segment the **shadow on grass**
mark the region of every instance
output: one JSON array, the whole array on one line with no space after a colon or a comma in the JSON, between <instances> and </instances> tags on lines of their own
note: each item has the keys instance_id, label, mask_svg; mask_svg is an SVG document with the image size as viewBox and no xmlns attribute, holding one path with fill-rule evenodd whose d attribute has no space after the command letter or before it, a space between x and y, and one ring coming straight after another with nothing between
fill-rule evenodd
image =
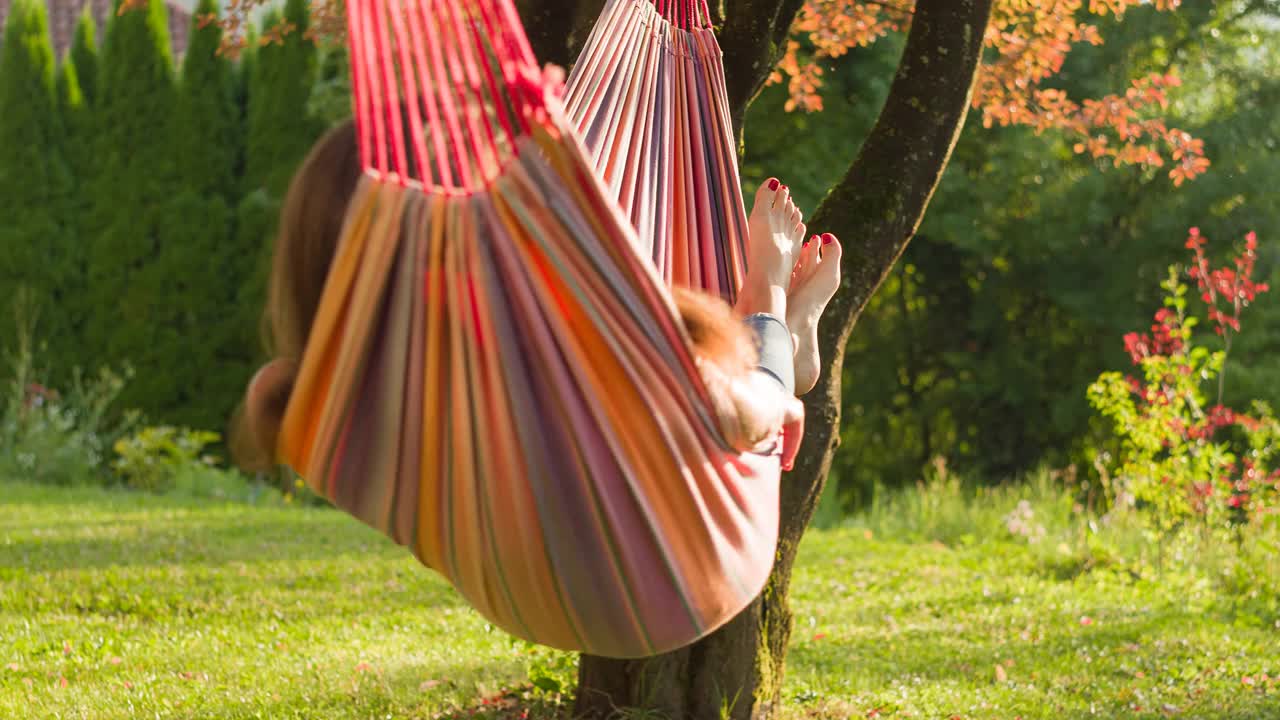
<instances>
[{"instance_id":1,"label":"shadow on grass","mask_svg":"<svg viewBox=\"0 0 1280 720\"><path fill-rule=\"evenodd\" d=\"M65 528L48 538L32 532L28 537L11 538L0 547L0 567L22 568L31 573L122 567L177 565L189 567L286 560L295 561L332 560L344 557L395 559L410 553L342 514L331 512L282 523L279 518L233 522L159 522L149 519L145 525L116 522L95 523L92 527Z\"/></svg>"},{"instance_id":2,"label":"shadow on grass","mask_svg":"<svg viewBox=\"0 0 1280 720\"><path fill-rule=\"evenodd\" d=\"M494 667L474 662L453 662L446 668L425 664L408 664L384 673L352 673L344 689L308 694L303 707L298 704L298 698L282 697L265 704L247 699L220 704L215 710L217 716L282 718L365 717L407 717L437 720L570 720L572 699L536 693L522 676L508 672L495 676Z\"/></svg>"}]
</instances>

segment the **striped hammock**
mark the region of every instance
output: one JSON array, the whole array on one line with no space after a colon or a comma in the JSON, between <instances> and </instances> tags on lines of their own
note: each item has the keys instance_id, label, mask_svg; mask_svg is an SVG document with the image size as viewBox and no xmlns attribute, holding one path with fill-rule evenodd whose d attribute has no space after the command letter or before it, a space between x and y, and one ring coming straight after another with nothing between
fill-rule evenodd
<instances>
[{"instance_id":1,"label":"striped hammock","mask_svg":"<svg viewBox=\"0 0 1280 720\"><path fill-rule=\"evenodd\" d=\"M566 112L581 136L596 169L637 231L643 252L649 253L667 283L714 292L733 302L745 272L744 248L747 228L720 49L712 30L705 0L609 0L571 73L566 90Z\"/></svg>"},{"instance_id":2,"label":"striped hammock","mask_svg":"<svg viewBox=\"0 0 1280 720\"><path fill-rule=\"evenodd\" d=\"M317 493L412 551L421 562L442 574L484 617L516 636L555 647L614 657L643 657L689 644L731 618L761 591L773 561L778 521L778 457L735 454L724 442L665 284L636 246L635 233L587 158L548 79L539 72L510 0L347 0L355 102L364 174L350 209L282 427L279 454Z\"/></svg>"}]
</instances>

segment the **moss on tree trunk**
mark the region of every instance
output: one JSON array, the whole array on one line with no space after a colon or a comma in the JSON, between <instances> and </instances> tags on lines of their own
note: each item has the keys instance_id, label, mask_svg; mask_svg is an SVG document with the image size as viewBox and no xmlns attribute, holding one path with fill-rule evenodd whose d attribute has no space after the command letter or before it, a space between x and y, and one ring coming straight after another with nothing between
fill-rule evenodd
<instances>
[{"instance_id":1,"label":"moss on tree trunk","mask_svg":"<svg viewBox=\"0 0 1280 720\"><path fill-rule=\"evenodd\" d=\"M915 232L963 126L981 53L983 33L990 15L991 0L918 0L904 53L880 117L842 181L834 187L808 223L810 228L833 232L845 239L844 282L820 326L823 377L806 399L806 438L796 469L783 479L780 535L775 567L765 592L745 611L717 632L688 648L645 660L616 660L587 656L581 658L576 716L602 718L616 716L621 708L646 708L673 720L719 718L750 719L771 717L780 704L786 652L793 625L788 599L796 550L820 497L839 438L840 385L845 345L856 320ZM730 10L719 31L736 122L772 67L799 2L743 2Z\"/></svg>"}]
</instances>

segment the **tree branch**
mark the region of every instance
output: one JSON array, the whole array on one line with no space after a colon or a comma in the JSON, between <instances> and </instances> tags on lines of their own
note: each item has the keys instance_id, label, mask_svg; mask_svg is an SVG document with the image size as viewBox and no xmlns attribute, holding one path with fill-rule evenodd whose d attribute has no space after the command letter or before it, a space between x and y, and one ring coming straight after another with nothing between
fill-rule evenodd
<instances>
[{"instance_id":1,"label":"tree branch","mask_svg":"<svg viewBox=\"0 0 1280 720\"><path fill-rule=\"evenodd\" d=\"M717 36L724 55L723 60L726 71L726 87L736 137L740 135L746 108L763 87L770 73L782 56L792 23L805 0L723 0L713 6L713 15L717 25Z\"/></svg>"},{"instance_id":2,"label":"tree branch","mask_svg":"<svg viewBox=\"0 0 1280 720\"><path fill-rule=\"evenodd\" d=\"M604 6L604 0L515 0L516 7L538 62L542 64L552 63L568 69L578 56L594 23Z\"/></svg>"},{"instance_id":3,"label":"tree branch","mask_svg":"<svg viewBox=\"0 0 1280 720\"><path fill-rule=\"evenodd\" d=\"M904 52L881 114L844 179L831 190L808 224L812 228L837 234L845 244L842 287L824 315L819 332L822 372L818 385L805 399L807 414L805 443L793 475L783 481L782 533L785 541L779 548L779 570L788 575L800 534L809 520L828 473L839 436L841 377L845 346L851 330L870 299L895 264L917 228L957 140L969 107L993 0L919 0Z\"/></svg>"}]
</instances>

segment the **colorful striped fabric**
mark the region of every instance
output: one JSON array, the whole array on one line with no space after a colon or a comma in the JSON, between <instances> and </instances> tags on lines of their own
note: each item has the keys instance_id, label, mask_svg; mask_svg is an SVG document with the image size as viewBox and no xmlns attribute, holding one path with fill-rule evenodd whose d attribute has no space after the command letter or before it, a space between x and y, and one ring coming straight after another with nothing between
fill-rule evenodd
<instances>
[{"instance_id":1,"label":"colorful striped fabric","mask_svg":"<svg viewBox=\"0 0 1280 720\"><path fill-rule=\"evenodd\" d=\"M566 112L579 131L599 174L636 229L643 247L668 283L717 293L732 303L745 272L744 246L747 228L720 48L709 25L709 13L703 1L678 3L664 0L609 0L571 73L566 90Z\"/></svg>"},{"instance_id":2,"label":"colorful striped fabric","mask_svg":"<svg viewBox=\"0 0 1280 720\"><path fill-rule=\"evenodd\" d=\"M665 284L636 246L636 235L591 166L548 81L539 74L509 0L348 0L355 98L366 173L351 206L285 417L279 453L317 493L404 546L450 581L482 615L514 635L551 646L617 657L644 656L684 646L729 620L760 592L773 562L778 522L778 457L735 454L725 444Z\"/></svg>"}]
</instances>

